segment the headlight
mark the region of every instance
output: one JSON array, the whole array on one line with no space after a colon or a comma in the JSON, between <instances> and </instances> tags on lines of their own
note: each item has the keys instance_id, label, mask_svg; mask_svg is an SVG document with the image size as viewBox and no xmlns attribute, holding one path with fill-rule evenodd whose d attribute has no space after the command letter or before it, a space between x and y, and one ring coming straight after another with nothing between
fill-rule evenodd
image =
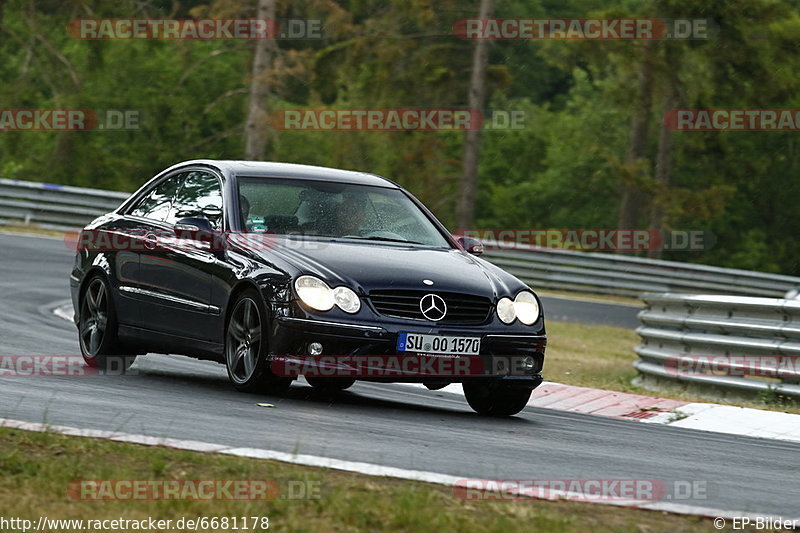
<instances>
[{"instance_id":1,"label":"headlight","mask_svg":"<svg viewBox=\"0 0 800 533\"><path fill-rule=\"evenodd\" d=\"M515 320L516 316L514 302L508 298L504 297L499 300L497 304L497 314L500 320L506 324L511 324Z\"/></svg>"},{"instance_id":2,"label":"headlight","mask_svg":"<svg viewBox=\"0 0 800 533\"><path fill-rule=\"evenodd\" d=\"M540 313L540 309L537 301L535 297L531 292L523 291L517 295L514 301L514 307L517 318L524 324L529 325L533 324L538 318Z\"/></svg>"},{"instance_id":3,"label":"headlight","mask_svg":"<svg viewBox=\"0 0 800 533\"><path fill-rule=\"evenodd\" d=\"M308 275L298 277L295 283L295 288L298 295L302 302L311 308L320 311L329 311L335 305L347 313L357 313L360 309L360 300L355 292L347 287L342 286L332 289L323 281L316 277Z\"/></svg>"},{"instance_id":4,"label":"headlight","mask_svg":"<svg viewBox=\"0 0 800 533\"><path fill-rule=\"evenodd\" d=\"M333 289L333 296L335 303L339 308L348 313L357 313L360 308L360 301L356 293L347 287L341 286Z\"/></svg>"},{"instance_id":5,"label":"headlight","mask_svg":"<svg viewBox=\"0 0 800 533\"><path fill-rule=\"evenodd\" d=\"M325 282L313 276L306 275L298 277L295 283L295 288L299 297L305 304L313 309L321 311L327 311L333 308L335 303L333 292Z\"/></svg>"}]
</instances>

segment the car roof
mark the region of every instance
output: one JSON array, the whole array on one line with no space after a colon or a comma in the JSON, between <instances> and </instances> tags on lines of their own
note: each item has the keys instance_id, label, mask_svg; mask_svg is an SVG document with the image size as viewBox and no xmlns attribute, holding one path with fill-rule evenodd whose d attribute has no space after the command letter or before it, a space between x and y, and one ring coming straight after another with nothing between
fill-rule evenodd
<instances>
[{"instance_id":1,"label":"car roof","mask_svg":"<svg viewBox=\"0 0 800 533\"><path fill-rule=\"evenodd\" d=\"M169 170L184 166L197 165L211 166L229 175L236 176L259 177L273 177L291 179L306 179L375 186L391 188L400 188L397 184L383 177L370 173L291 163L254 161L230 160L215 160L201 159L199 160L186 161L173 166Z\"/></svg>"}]
</instances>

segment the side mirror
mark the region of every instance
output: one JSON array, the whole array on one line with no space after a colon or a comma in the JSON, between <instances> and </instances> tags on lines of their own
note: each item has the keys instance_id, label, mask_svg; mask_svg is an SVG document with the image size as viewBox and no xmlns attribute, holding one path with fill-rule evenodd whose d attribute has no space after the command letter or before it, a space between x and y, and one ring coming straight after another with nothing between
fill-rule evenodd
<instances>
[{"instance_id":1,"label":"side mirror","mask_svg":"<svg viewBox=\"0 0 800 533\"><path fill-rule=\"evenodd\" d=\"M457 236L456 240L466 252L476 256L480 256L484 251L484 245L478 240L470 237L462 236Z\"/></svg>"},{"instance_id":2,"label":"side mirror","mask_svg":"<svg viewBox=\"0 0 800 533\"><path fill-rule=\"evenodd\" d=\"M180 233L205 231L212 232L213 228L209 220L203 217L187 217L179 219L175 224L174 227L176 233Z\"/></svg>"},{"instance_id":3,"label":"side mirror","mask_svg":"<svg viewBox=\"0 0 800 533\"><path fill-rule=\"evenodd\" d=\"M175 223L174 228L175 235L179 238L201 241L209 241L213 239L214 230L209 220L203 217L186 217L180 219Z\"/></svg>"},{"instance_id":4,"label":"side mirror","mask_svg":"<svg viewBox=\"0 0 800 533\"><path fill-rule=\"evenodd\" d=\"M207 249L216 255L223 252L224 246L224 239L220 239L219 236L209 220L203 217L186 217L178 220L174 225L174 234L180 239L193 240L204 249Z\"/></svg>"}]
</instances>

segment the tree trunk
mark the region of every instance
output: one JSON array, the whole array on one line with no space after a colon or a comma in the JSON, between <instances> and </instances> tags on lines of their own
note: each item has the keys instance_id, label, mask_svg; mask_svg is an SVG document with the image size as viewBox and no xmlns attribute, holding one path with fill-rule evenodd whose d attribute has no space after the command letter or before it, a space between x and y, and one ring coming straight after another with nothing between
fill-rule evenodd
<instances>
[{"instance_id":1,"label":"tree trunk","mask_svg":"<svg viewBox=\"0 0 800 533\"><path fill-rule=\"evenodd\" d=\"M473 125L473 129L466 130L465 135L463 159L463 175L457 209L457 219L458 229L462 230L471 228L474 224L480 143L480 128ZM472 113L482 112L485 106L486 94L486 75L488 64L489 49L491 41L487 39L478 39L475 45L469 91L469 108ZM479 11L479 17L485 19L490 17L493 9L493 0L481 0Z\"/></svg>"},{"instance_id":2,"label":"tree trunk","mask_svg":"<svg viewBox=\"0 0 800 533\"><path fill-rule=\"evenodd\" d=\"M660 231L664 230L664 202L667 197L670 183L672 144L672 132L662 121L659 134L655 173L655 187L651 205L650 222L649 229ZM673 80L668 80L663 107L664 114L676 106L676 92ZM652 258L662 258L662 249L648 251L648 256Z\"/></svg>"},{"instance_id":3,"label":"tree trunk","mask_svg":"<svg viewBox=\"0 0 800 533\"><path fill-rule=\"evenodd\" d=\"M631 183L624 180L622 184L622 193L618 216L618 229L634 229L639 223L641 212L641 208L645 200L645 193L636 185L637 178L641 177L641 170L636 168L646 156L652 105L653 73L653 65L651 59L650 49L652 41L648 41L644 43L645 48L639 73L636 99L634 103L634 114L631 125L628 153L626 157L627 166L631 173L628 179L633 178Z\"/></svg>"},{"instance_id":4,"label":"tree trunk","mask_svg":"<svg viewBox=\"0 0 800 533\"><path fill-rule=\"evenodd\" d=\"M245 160L263 160L269 136L270 128L268 110L268 103L270 87L270 70L275 49L274 35L273 38L255 41L255 51L253 60L249 96L247 121L245 128ZM276 0L258 0L258 18L274 21L276 13Z\"/></svg>"}]
</instances>

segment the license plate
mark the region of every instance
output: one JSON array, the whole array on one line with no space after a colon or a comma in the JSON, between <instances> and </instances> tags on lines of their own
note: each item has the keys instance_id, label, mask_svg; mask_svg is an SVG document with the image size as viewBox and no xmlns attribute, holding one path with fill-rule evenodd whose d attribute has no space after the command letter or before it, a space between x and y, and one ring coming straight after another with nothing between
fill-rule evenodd
<instances>
[{"instance_id":1,"label":"license plate","mask_svg":"<svg viewBox=\"0 0 800 533\"><path fill-rule=\"evenodd\" d=\"M397 351L403 351L439 354L478 355L480 351L480 338L474 337L464 337L431 335L407 333L398 334Z\"/></svg>"}]
</instances>

